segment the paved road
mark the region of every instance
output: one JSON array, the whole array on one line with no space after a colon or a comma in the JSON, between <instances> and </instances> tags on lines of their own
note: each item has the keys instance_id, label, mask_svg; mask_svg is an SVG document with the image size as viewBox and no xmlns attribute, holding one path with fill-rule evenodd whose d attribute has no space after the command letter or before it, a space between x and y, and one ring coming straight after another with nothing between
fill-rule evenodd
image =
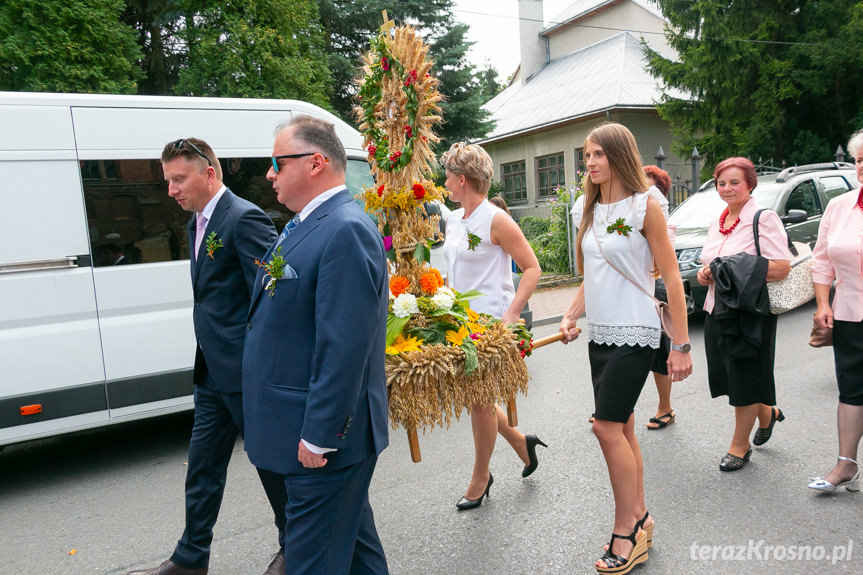
<instances>
[{"instance_id":1,"label":"paved road","mask_svg":"<svg viewBox=\"0 0 863 575\"><path fill-rule=\"evenodd\" d=\"M836 396L831 350L807 347L812 305L780 317L777 372L779 404L787 416L768 445L756 450L748 467L727 475L717 469L733 431L732 410L723 399L710 400L707 386L700 321L691 328L696 374L674 389L673 401L679 421L663 431L646 431L642 425L655 409L655 389L648 383L636 413L645 460L648 507L658 523L649 561L636 574L862 573L863 565L863 494L818 495L806 488L808 476L828 471L836 454L835 410ZM420 437L423 463L411 464L403 430L391 432L392 445L383 454L371 488L372 503L393 574L439 575L460 574L588 574L610 532L612 513L610 488L600 452L586 419L593 410L585 341L539 349L529 361L532 380L529 397L518 400L521 429L538 434L549 445L534 476L523 481L519 459L502 442L491 463L495 479L490 500L478 510L457 513L454 506L468 482L473 451L468 420ZM181 415L10 447L0 454L0 575L115 575L136 567L156 564L167 556L183 528L183 485L190 416ZM213 549L211 575L260 575L274 549L274 532L262 490L238 442ZM847 552L851 540L851 559L830 564L835 545ZM791 553L820 557L822 549L828 559L790 560ZM554 325L536 329L537 337L553 333ZM699 554L712 555L716 545L717 560L699 561ZM730 552L738 559L721 559Z\"/></svg>"}]
</instances>

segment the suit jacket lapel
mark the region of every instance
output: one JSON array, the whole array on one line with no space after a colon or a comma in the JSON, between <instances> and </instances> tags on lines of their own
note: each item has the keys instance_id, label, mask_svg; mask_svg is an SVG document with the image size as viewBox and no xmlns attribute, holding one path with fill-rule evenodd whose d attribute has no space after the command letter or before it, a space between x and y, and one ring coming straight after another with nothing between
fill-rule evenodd
<instances>
[{"instance_id":1,"label":"suit jacket lapel","mask_svg":"<svg viewBox=\"0 0 863 575\"><path fill-rule=\"evenodd\" d=\"M218 202L207 224L203 239L192 265L192 278L193 286L195 286L200 275L200 271L207 262L206 249L207 251L206 238L208 234L214 231L218 233L220 227L232 205L235 196L227 187ZM194 216L190 225L192 229L196 231L196 221ZM193 241L197 238L192 237ZM194 242L190 245L194 246Z\"/></svg>"},{"instance_id":2,"label":"suit jacket lapel","mask_svg":"<svg viewBox=\"0 0 863 575\"><path fill-rule=\"evenodd\" d=\"M324 218L338 206L354 200L345 188L319 206L304 220L280 243L278 239L268 251L263 261L269 261L273 253L281 246L280 256L286 257L300 244L305 237L318 227L320 220ZM250 306L249 314L250 318L263 291L264 272L261 268L256 277L255 286Z\"/></svg>"}]
</instances>

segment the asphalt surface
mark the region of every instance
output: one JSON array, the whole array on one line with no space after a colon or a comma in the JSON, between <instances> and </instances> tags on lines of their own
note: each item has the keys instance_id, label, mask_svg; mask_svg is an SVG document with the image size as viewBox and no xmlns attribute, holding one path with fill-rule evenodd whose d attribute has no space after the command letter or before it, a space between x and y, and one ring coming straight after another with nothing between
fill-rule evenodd
<instances>
[{"instance_id":1,"label":"asphalt surface","mask_svg":"<svg viewBox=\"0 0 863 575\"><path fill-rule=\"evenodd\" d=\"M813 305L780 316L776 370L778 402L788 419L776 425L771 442L755 450L750 464L738 473L722 473L717 469L733 431L733 411L724 398L709 398L700 321L692 322L694 376L675 386L672 398L678 421L661 431L647 431L643 425L656 409L656 390L649 380L636 409L638 435L644 453L647 506L657 522L649 562L633 571L641 574L863 573L863 493L817 494L806 487L810 475L824 475L834 463L837 450L835 414L837 397L831 349L811 349L807 344ZM613 504L604 462L587 420L593 408L585 341L568 345L555 344L537 351L527 360L532 378L529 395L518 399L520 430L538 435L550 448L539 448L540 465L533 477L521 479L521 462L501 438L491 463L495 479L490 498L477 510L457 512L455 506L470 478L473 451L469 419L420 435L423 462L411 463L404 430L391 431L391 445L381 456L370 494L392 574L589 574L611 532ZM7 447L0 456L0 575L112 575L159 563L169 555L183 528L183 486L191 416L184 414ZM259 575L275 549L275 528L262 489L238 441L213 546L210 575ZM535 329L536 338L555 332L555 324Z\"/></svg>"}]
</instances>

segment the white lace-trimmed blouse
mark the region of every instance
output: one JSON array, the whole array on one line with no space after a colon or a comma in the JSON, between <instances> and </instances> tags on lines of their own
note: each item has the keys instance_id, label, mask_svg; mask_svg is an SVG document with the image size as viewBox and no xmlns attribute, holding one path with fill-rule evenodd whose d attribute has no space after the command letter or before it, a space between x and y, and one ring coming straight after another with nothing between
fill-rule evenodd
<instances>
[{"instance_id":1,"label":"white lace-trimmed blouse","mask_svg":"<svg viewBox=\"0 0 863 575\"><path fill-rule=\"evenodd\" d=\"M485 295L470 301L471 308L478 312L487 313L496 318L501 318L511 305L515 293L512 277L512 258L501 246L493 244L490 239L492 220L499 214L503 217L511 217L485 199L468 218L464 218L464 208L453 211L447 219L446 236L443 252L448 264L448 286L459 292L464 292L474 289ZM481 241L473 250L469 250L468 233L479 236Z\"/></svg>"},{"instance_id":2,"label":"white lace-trimmed blouse","mask_svg":"<svg viewBox=\"0 0 863 575\"><path fill-rule=\"evenodd\" d=\"M593 225L596 235L590 229L586 230L582 240L584 259L584 288L586 315L588 322L588 340L601 344L659 347L661 327L653 299L622 276L605 261L607 257L621 271L652 295L655 288L653 256L646 238L642 234L649 193L635 193L620 201L610 204L595 205ZM626 236L613 232L609 234L606 229L620 217L633 229ZM576 226L580 226L583 212L583 200L575 205L572 213ZM602 244L602 254L597 246L596 239Z\"/></svg>"}]
</instances>

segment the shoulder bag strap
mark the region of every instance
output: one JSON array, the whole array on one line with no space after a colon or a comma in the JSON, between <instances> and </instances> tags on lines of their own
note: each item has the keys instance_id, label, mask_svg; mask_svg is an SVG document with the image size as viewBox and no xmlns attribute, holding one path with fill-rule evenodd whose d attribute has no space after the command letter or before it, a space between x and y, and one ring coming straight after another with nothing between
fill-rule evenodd
<instances>
[{"instance_id":1,"label":"shoulder bag strap","mask_svg":"<svg viewBox=\"0 0 863 575\"><path fill-rule=\"evenodd\" d=\"M759 239L759 228L758 224L760 215L762 212L766 211L766 208L762 208L756 212L753 221L753 231L754 239L757 255L761 256L760 244Z\"/></svg>"}]
</instances>

